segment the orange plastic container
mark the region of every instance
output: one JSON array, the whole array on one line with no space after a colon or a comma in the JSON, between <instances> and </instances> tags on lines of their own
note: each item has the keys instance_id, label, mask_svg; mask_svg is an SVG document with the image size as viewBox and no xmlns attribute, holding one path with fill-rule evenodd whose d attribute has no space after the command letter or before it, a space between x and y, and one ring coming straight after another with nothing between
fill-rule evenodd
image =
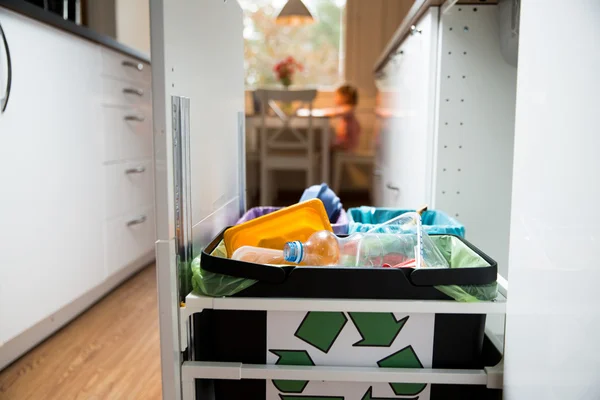
<instances>
[{"instance_id":1,"label":"orange plastic container","mask_svg":"<svg viewBox=\"0 0 600 400\"><path fill-rule=\"evenodd\" d=\"M312 199L277 211L230 228L224 234L224 240L229 258L239 248L243 246L254 246L282 250L286 242L298 240L304 242L315 232L324 230L333 231L325 207L320 199Z\"/></svg>"}]
</instances>

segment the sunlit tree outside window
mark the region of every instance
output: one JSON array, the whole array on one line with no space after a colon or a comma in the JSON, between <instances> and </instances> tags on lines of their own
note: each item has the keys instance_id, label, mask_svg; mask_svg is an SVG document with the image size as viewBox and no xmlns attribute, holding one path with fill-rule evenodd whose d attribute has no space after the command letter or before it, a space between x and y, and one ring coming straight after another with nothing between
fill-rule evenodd
<instances>
[{"instance_id":1,"label":"sunlit tree outside window","mask_svg":"<svg viewBox=\"0 0 600 400\"><path fill-rule=\"evenodd\" d=\"M291 55L304 66L305 71L295 74L293 85L325 88L333 87L343 81L343 66L344 12L346 0L303 0L317 21L313 24L295 27L277 25L275 21L277 15L287 0L238 0L244 12L244 29L246 85L251 88L278 84L273 69L277 62Z\"/></svg>"}]
</instances>

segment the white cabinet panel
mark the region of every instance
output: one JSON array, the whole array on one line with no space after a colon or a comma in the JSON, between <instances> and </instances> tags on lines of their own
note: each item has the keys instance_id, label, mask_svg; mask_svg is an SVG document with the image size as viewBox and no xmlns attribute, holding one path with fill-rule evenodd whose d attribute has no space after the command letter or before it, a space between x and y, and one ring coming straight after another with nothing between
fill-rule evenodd
<instances>
[{"instance_id":1,"label":"white cabinet panel","mask_svg":"<svg viewBox=\"0 0 600 400\"><path fill-rule=\"evenodd\" d=\"M1 196L0 219L0 343L4 342L53 313L101 282L105 278L102 226L103 195L101 109L99 104L101 55L98 46L1 8L0 21L5 32L12 57L12 89L6 112L0 115L0 190ZM3 49L0 53L0 68L4 68L5 54Z\"/></svg>"},{"instance_id":2,"label":"white cabinet panel","mask_svg":"<svg viewBox=\"0 0 600 400\"><path fill-rule=\"evenodd\" d=\"M105 142L104 146L105 150L104 161L108 162L112 161L131 160L143 159L152 157L152 131L151 110L148 108L122 108L104 107L102 112L103 116L104 138Z\"/></svg>"},{"instance_id":3,"label":"white cabinet panel","mask_svg":"<svg viewBox=\"0 0 600 400\"><path fill-rule=\"evenodd\" d=\"M600 3L595 0L583 0L567 3L557 0L521 1L519 60L510 236L510 296L507 304L506 347L504 382L504 398L508 400L535 399L567 399L588 400L600 398L600 357L598 291L600 268L598 261L598 238L600 191L599 170L598 99L600 59ZM566 35L560 28L566 21L575 21L577 35ZM561 217L557 214L564 209L565 215Z\"/></svg>"},{"instance_id":4,"label":"white cabinet panel","mask_svg":"<svg viewBox=\"0 0 600 400\"><path fill-rule=\"evenodd\" d=\"M153 251L155 240L154 210L152 206L148 206L125 216L119 217L107 222L105 227L106 255L106 269L107 275L113 274L148 253Z\"/></svg>"},{"instance_id":5,"label":"white cabinet panel","mask_svg":"<svg viewBox=\"0 0 600 400\"><path fill-rule=\"evenodd\" d=\"M385 136L385 157L388 169L384 179L384 202L386 206L402 208L415 208L425 203L431 204L431 174L433 131L435 88L435 79L433 73L436 69L437 23L438 8L431 8L418 23L417 32L407 38L400 48L397 56L391 64L396 66L390 72L395 90L393 104L395 116L391 120L389 132Z\"/></svg>"},{"instance_id":6,"label":"white cabinet panel","mask_svg":"<svg viewBox=\"0 0 600 400\"><path fill-rule=\"evenodd\" d=\"M517 69L505 61L500 50L498 24L498 10L496 6L462 6L453 8L441 18L440 41L439 99L438 114L434 206L457 218L465 227L469 239L495 259L503 276L507 274L513 150L516 77Z\"/></svg>"},{"instance_id":7,"label":"white cabinet panel","mask_svg":"<svg viewBox=\"0 0 600 400\"><path fill-rule=\"evenodd\" d=\"M106 206L106 213L105 218L110 219L128 213L132 212L140 207L153 203L154 199L153 194L153 169L152 160L143 160L141 161L119 163L105 166Z\"/></svg>"}]
</instances>

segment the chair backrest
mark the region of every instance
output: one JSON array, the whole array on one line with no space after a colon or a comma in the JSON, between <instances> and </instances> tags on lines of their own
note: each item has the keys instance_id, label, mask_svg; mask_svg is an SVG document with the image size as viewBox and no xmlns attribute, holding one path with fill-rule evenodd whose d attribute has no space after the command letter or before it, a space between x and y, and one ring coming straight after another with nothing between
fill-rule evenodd
<instances>
[{"instance_id":1,"label":"chair backrest","mask_svg":"<svg viewBox=\"0 0 600 400\"><path fill-rule=\"evenodd\" d=\"M313 89L309 90L292 90L260 89L256 91L256 96L261 103L261 120L259 133L261 156L266 157L270 150L304 150L308 153L314 152L314 135L312 110L317 91ZM297 107L293 107L299 103L301 107L307 107L310 111L309 115L305 117L296 116ZM276 117L269 116L269 110L273 110ZM285 110L286 106L292 107L291 111ZM276 124L273 123L273 118L276 118ZM269 124L267 124L267 118L269 118Z\"/></svg>"}]
</instances>

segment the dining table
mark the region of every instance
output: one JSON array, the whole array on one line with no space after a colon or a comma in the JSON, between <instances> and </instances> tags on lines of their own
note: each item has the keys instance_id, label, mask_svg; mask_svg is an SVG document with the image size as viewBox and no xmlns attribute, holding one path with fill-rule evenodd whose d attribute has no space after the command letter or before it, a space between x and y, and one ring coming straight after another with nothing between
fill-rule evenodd
<instances>
[{"instance_id":1,"label":"dining table","mask_svg":"<svg viewBox=\"0 0 600 400\"><path fill-rule=\"evenodd\" d=\"M289 129L307 129L309 122L309 116L312 115L312 124L315 131L320 137L321 159L321 178L322 182L328 182L330 179L330 145L332 133L331 119L337 115L337 109L333 108L314 108L311 110L305 108L301 108L296 111L294 115L288 118ZM252 152L259 153L259 133L261 126L262 117L260 113L246 114L246 152ZM265 118L265 124L266 128L280 129L285 127L285 118L275 115L267 115Z\"/></svg>"}]
</instances>

